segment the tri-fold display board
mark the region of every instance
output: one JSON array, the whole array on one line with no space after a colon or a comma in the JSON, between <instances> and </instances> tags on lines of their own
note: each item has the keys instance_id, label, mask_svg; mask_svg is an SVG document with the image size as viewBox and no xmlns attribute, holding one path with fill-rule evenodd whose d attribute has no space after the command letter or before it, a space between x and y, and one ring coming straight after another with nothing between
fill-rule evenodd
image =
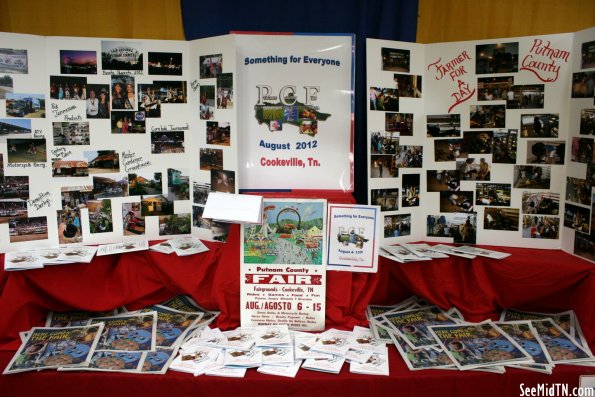
<instances>
[{"instance_id":1,"label":"tri-fold display board","mask_svg":"<svg viewBox=\"0 0 595 397\"><path fill-rule=\"evenodd\" d=\"M191 233L204 239L225 240L229 225L202 217L208 192L237 193L241 190L288 190L295 189L352 190L353 35L266 35L236 34L191 41L134 40L37 36L1 33L0 40L0 152L2 169L0 199L0 252L64 244L104 244L129 239L161 239L171 235Z\"/></svg>"},{"instance_id":2,"label":"tri-fold display board","mask_svg":"<svg viewBox=\"0 0 595 397\"><path fill-rule=\"evenodd\" d=\"M452 43L420 44L367 39L367 85L369 90L368 137L369 201L382 207L385 243L422 240L543 248L562 248L593 260L591 219L593 202L592 191L594 176L593 140L595 117L593 89L595 81L595 28L575 33Z\"/></svg>"}]
</instances>

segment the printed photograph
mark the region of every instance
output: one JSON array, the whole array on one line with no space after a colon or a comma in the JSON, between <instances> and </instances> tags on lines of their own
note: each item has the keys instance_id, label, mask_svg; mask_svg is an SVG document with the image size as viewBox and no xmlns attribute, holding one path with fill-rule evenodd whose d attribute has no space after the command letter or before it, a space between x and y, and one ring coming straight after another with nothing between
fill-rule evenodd
<instances>
[{"instance_id":1,"label":"printed photograph","mask_svg":"<svg viewBox=\"0 0 595 397\"><path fill-rule=\"evenodd\" d=\"M491 180L491 164L484 158L468 158L456 162L456 166L460 173L461 180L476 181L487 181Z\"/></svg>"},{"instance_id":2,"label":"printed photograph","mask_svg":"<svg viewBox=\"0 0 595 397\"><path fill-rule=\"evenodd\" d=\"M563 165L564 163L566 141L541 141L527 140L527 164L540 164Z\"/></svg>"},{"instance_id":3,"label":"printed photograph","mask_svg":"<svg viewBox=\"0 0 595 397\"><path fill-rule=\"evenodd\" d=\"M474 204L473 191L458 191L454 192L444 191L440 191L440 212L450 213L457 212L473 212Z\"/></svg>"},{"instance_id":4,"label":"printed photograph","mask_svg":"<svg viewBox=\"0 0 595 397\"><path fill-rule=\"evenodd\" d=\"M87 93L86 106L86 112L87 118L110 119L111 103L108 84L89 84L86 88Z\"/></svg>"},{"instance_id":5,"label":"printed photograph","mask_svg":"<svg viewBox=\"0 0 595 397\"><path fill-rule=\"evenodd\" d=\"M200 79L215 78L222 73L222 54L212 54L210 55L199 56L200 72Z\"/></svg>"},{"instance_id":6,"label":"printed photograph","mask_svg":"<svg viewBox=\"0 0 595 397\"><path fill-rule=\"evenodd\" d=\"M56 211L57 215L58 229L59 244L66 244L81 243L83 239L81 225L81 215L79 209L73 209L69 210L60 210Z\"/></svg>"},{"instance_id":7,"label":"printed photograph","mask_svg":"<svg viewBox=\"0 0 595 397\"><path fill-rule=\"evenodd\" d=\"M210 181L211 191L218 192L231 193L235 193L235 171L225 170L211 170L211 179Z\"/></svg>"},{"instance_id":8,"label":"printed photograph","mask_svg":"<svg viewBox=\"0 0 595 397\"><path fill-rule=\"evenodd\" d=\"M143 53L142 42L122 41L101 41L102 65L102 70L143 70Z\"/></svg>"},{"instance_id":9,"label":"printed photograph","mask_svg":"<svg viewBox=\"0 0 595 397\"><path fill-rule=\"evenodd\" d=\"M20 199L25 200L29 199L29 176L4 176L0 178L0 199Z\"/></svg>"},{"instance_id":10,"label":"printed photograph","mask_svg":"<svg viewBox=\"0 0 595 397\"><path fill-rule=\"evenodd\" d=\"M522 213L525 214L554 215L559 215L560 203L560 194L553 192L537 192L523 191L522 196Z\"/></svg>"},{"instance_id":11,"label":"printed photograph","mask_svg":"<svg viewBox=\"0 0 595 397\"><path fill-rule=\"evenodd\" d=\"M560 221L559 217L527 215L524 215L522 219L522 238L548 239L559 239Z\"/></svg>"},{"instance_id":12,"label":"printed photograph","mask_svg":"<svg viewBox=\"0 0 595 397\"><path fill-rule=\"evenodd\" d=\"M42 94L6 93L6 99L5 103L6 109L6 115L10 117L29 118L45 118L46 113L45 106L45 96Z\"/></svg>"},{"instance_id":13,"label":"printed photograph","mask_svg":"<svg viewBox=\"0 0 595 397\"><path fill-rule=\"evenodd\" d=\"M506 112L505 105L470 105L470 128L505 128L505 116Z\"/></svg>"},{"instance_id":14,"label":"printed photograph","mask_svg":"<svg viewBox=\"0 0 595 397\"><path fill-rule=\"evenodd\" d=\"M521 138L535 137L558 138L559 122L559 114L535 114L527 115L523 114L521 117Z\"/></svg>"},{"instance_id":15,"label":"printed photograph","mask_svg":"<svg viewBox=\"0 0 595 397\"><path fill-rule=\"evenodd\" d=\"M148 75L176 75L180 76L183 74L182 63L182 53L160 52L148 52Z\"/></svg>"},{"instance_id":16,"label":"printed photograph","mask_svg":"<svg viewBox=\"0 0 595 397\"><path fill-rule=\"evenodd\" d=\"M593 161L594 157L593 154L594 146L594 142L593 138L588 138L572 137L571 156L571 161L583 163L587 164Z\"/></svg>"},{"instance_id":17,"label":"printed photograph","mask_svg":"<svg viewBox=\"0 0 595 397\"><path fill-rule=\"evenodd\" d=\"M219 221L211 220L211 224L210 228L213 240L221 242L225 242L227 241L231 225L230 223L221 222Z\"/></svg>"},{"instance_id":18,"label":"printed photograph","mask_svg":"<svg viewBox=\"0 0 595 397\"><path fill-rule=\"evenodd\" d=\"M145 220L141 213L141 202L137 202L133 203L122 203L123 236L145 235Z\"/></svg>"},{"instance_id":19,"label":"printed photograph","mask_svg":"<svg viewBox=\"0 0 595 397\"><path fill-rule=\"evenodd\" d=\"M403 174L401 178L402 184L402 207L408 207L419 206L420 202L420 174Z\"/></svg>"},{"instance_id":20,"label":"printed photograph","mask_svg":"<svg viewBox=\"0 0 595 397\"><path fill-rule=\"evenodd\" d=\"M0 48L0 73L21 74L28 74L28 59L27 50L23 49L12 49Z\"/></svg>"},{"instance_id":21,"label":"printed photograph","mask_svg":"<svg viewBox=\"0 0 595 397\"><path fill-rule=\"evenodd\" d=\"M28 208L26 200L18 199L9 199L0 201L0 224L20 219L26 219L28 215Z\"/></svg>"},{"instance_id":22,"label":"printed photograph","mask_svg":"<svg viewBox=\"0 0 595 397\"><path fill-rule=\"evenodd\" d=\"M572 81L572 85L571 98L594 98L595 75L595 71L590 72L585 72L573 73Z\"/></svg>"},{"instance_id":23,"label":"printed photograph","mask_svg":"<svg viewBox=\"0 0 595 397\"><path fill-rule=\"evenodd\" d=\"M566 200L584 205L591 206L591 190L592 186L589 180L585 179L576 178L570 177L566 177Z\"/></svg>"},{"instance_id":24,"label":"printed photograph","mask_svg":"<svg viewBox=\"0 0 595 397\"><path fill-rule=\"evenodd\" d=\"M550 189L550 184L551 166L538 166L518 165L514 165L514 180L513 187L518 188L541 189Z\"/></svg>"},{"instance_id":25,"label":"printed photograph","mask_svg":"<svg viewBox=\"0 0 595 397\"><path fill-rule=\"evenodd\" d=\"M223 170L223 149L205 149L201 148L199 153L200 159L200 170L206 170L204 171L215 170Z\"/></svg>"},{"instance_id":26,"label":"printed photograph","mask_svg":"<svg viewBox=\"0 0 595 397\"><path fill-rule=\"evenodd\" d=\"M386 112L385 115L385 131L393 133L398 132L400 136L413 136L413 114L409 113L394 113Z\"/></svg>"},{"instance_id":27,"label":"printed photograph","mask_svg":"<svg viewBox=\"0 0 595 397\"><path fill-rule=\"evenodd\" d=\"M411 233L411 214L404 214L400 215L392 215L384 217L384 238L394 237L398 237L409 236Z\"/></svg>"},{"instance_id":28,"label":"printed photograph","mask_svg":"<svg viewBox=\"0 0 595 397\"><path fill-rule=\"evenodd\" d=\"M519 47L518 42L513 42L511 43L500 43L476 45L476 74L510 73L518 72L518 57Z\"/></svg>"},{"instance_id":29,"label":"printed photograph","mask_svg":"<svg viewBox=\"0 0 595 397\"><path fill-rule=\"evenodd\" d=\"M154 80L153 84L155 91L156 98L160 101L161 104L172 103L187 103L187 86L186 81L162 81Z\"/></svg>"},{"instance_id":30,"label":"printed photograph","mask_svg":"<svg viewBox=\"0 0 595 397\"><path fill-rule=\"evenodd\" d=\"M217 109L233 109L234 96L233 77L233 73L222 73L217 75L216 79L217 89Z\"/></svg>"},{"instance_id":31,"label":"printed photograph","mask_svg":"<svg viewBox=\"0 0 595 397\"><path fill-rule=\"evenodd\" d=\"M535 85L516 85L512 87L512 94L507 96L506 109L542 109L544 106L544 84L537 84ZM512 99L509 98L512 96Z\"/></svg>"},{"instance_id":32,"label":"printed photograph","mask_svg":"<svg viewBox=\"0 0 595 397\"><path fill-rule=\"evenodd\" d=\"M576 233L575 234L573 252L576 255L584 258L591 261L595 261L595 247L594 247L592 234Z\"/></svg>"},{"instance_id":33,"label":"printed photograph","mask_svg":"<svg viewBox=\"0 0 595 397\"><path fill-rule=\"evenodd\" d=\"M174 209L174 203L169 201L165 196L161 195L148 195L141 197L141 215L144 216L173 215Z\"/></svg>"},{"instance_id":34,"label":"printed photograph","mask_svg":"<svg viewBox=\"0 0 595 397\"><path fill-rule=\"evenodd\" d=\"M386 71L399 72L410 73L410 50L400 49L395 49L382 47L381 50L382 66L382 70Z\"/></svg>"},{"instance_id":35,"label":"printed photograph","mask_svg":"<svg viewBox=\"0 0 595 397\"><path fill-rule=\"evenodd\" d=\"M484 221L483 228L486 230L515 231L519 230L519 208L497 207L486 207L484 211Z\"/></svg>"},{"instance_id":36,"label":"printed photograph","mask_svg":"<svg viewBox=\"0 0 595 397\"><path fill-rule=\"evenodd\" d=\"M48 239L48 235L47 216L35 217L15 219L9 221L9 237L10 243L15 243L27 241L44 240Z\"/></svg>"},{"instance_id":37,"label":"printed photograph","mask_svg":"<svg viewBox=\"0 0 595 397\"><path fill-rule=\"evenodd\" d=\"M184 142L184 131L151 131L151 153L156 154L179 153L185 153Z\"/></svg>"},{"instance_id":38,"label":"printed photograph","mask_svg":"<svg viewBox=\"0 0 595 397\"><path fill-rule=\"evenodd\" d=\"M161 101L158 97L157 92L157 88L152 84L138 84L138 92L139 96L138 101L138 109L145 112L145 118L157 118L161 117Z\"/></svg>"},{"instance_id":39,"label":"printed photograph","mask_svg":"<svg viewBox=\"0 0 595 397\"><path fill-rule=\"evenodd\" d=\"M88 207L89 229L91 234L113 232L112 211L111 200L107 199L99 201L88 201Z\"/></svg>"},{"instance_id":40,"label":"printed photograph","mask_svg":"<svg viewBox=\"0 0 595 397\"><path fill-rule=\"evenodd\" d=\"M369 93L370 101L370 110L385 111L399 111L399 98L398 91L395 89L375 87L370 87Z\"/></svg>"},{"instance_id":41,"label":"printed photograph","mask_svg":"<svg viewBox=\"0 0 595 397\"><path fill-rule=\"evenodd\" d=\"M475 205L492 206L510 206L511 200L511 184L482 183L477 183L475 195L476 198Z\"/></svg>"},{"instance_id":42,"label":"printed photograph","mask_svg":"<svg viewBox=\"0 0 595 397\"><path fill-rule=\"evenodd\" d=\"M89 122L52 122L53 134L53 142L54 146L79 145L90 145L90 133Z\"/></svg>"},{"instance_id":43,"label":"printed photograph","mask_svg":"<svg viewBox=\"0 0 595 397\"><path fill-rule=\"evenodd\" d=\"M395 74L394 73L393 78L395 85L395 89L399 97L422 98L422 76L417 75Z\"/></svg>"},{"instance_id":44,"label":"printed photograph","mask_svg":"<svg viewBox=\"0 0 595 397\"><path fill-rule=\"evenodd\" d=\"M456 242L462 242L475 244L476 239L477 221L477 217L476 213L446 213L448 214L430 215L427 216L427 237L453 237Z\"/></svg>"},{"instance_id":45,"label":"printed photograph","mask_svg":"<svg viewBox=\"0 0 595 397\"><path fill-rule=\"evenodd\" d=\"M81 50L60 50L60 74L97 74L97 51Z\"/></svg>"},{"instance_id":46,"label":"printed photograph","mask_svg":"<svg viewBox=\"0 0 595 397\"><path fill-rule=\"evenodd\" d=\"M0 99L6 99L6 94L8 93L12 93L14 92L13 85L13 79L12 77L8 75L3 75L5 76L0 76Z\"/></svg>"},{"instance_id":47,"label":"printed photograph","mask_svg":"<svg viewBox=\"0 0 595 397\"><path fill-rule=\"evenodd\" d=\"M179 169L167 168L167 180L168 192L167 196L169 201L184 200L190 200L189 179L188 169Z\"/></svg>"},{"instance_id":48,"label":"printed photograph","mask_svg":"<svg viewBox=\"0 0 595 397\"><path fill-rule=\"evenodd\" d=\"M87 100L87 77L57 76L50 76L50 98L60 100Z\"/></svg>"},{"instance_id":49,"label":"printed photograph","mask_svg":"<svg viewBox=\"0 0 595 397\"><path fill-rule=\"evenodd\" d=\"M22 163L45 162L47 161L46 143L46 139L41 139L25 138L21 139L15 138L6 139L8 152L7 157L8 163Z\"/></svg>"},{"instance_id":50,"label":"printed photograph","mask_svg":"<svg viewBox=\"0 0 595 397\"><path fill-rule=\"evenodd\" d=\"M159 235L164 236L186 234L190 234L191 230L191 214L176 214L161 216L159 216Z\"/></svg>"},{"instance_id":51,"label":"printed photograph","mask_svg":"<svg viewBox=\"0 0 595 397\"><path fill-rule=\"evenodd\" d=\"M398 168L396 164L395 157L394 155L371 155L370 174L370 178L394 178L398 177Z\"/></svg>"},{"instance_id":52,"label":"printed photograph","mask_svg":"<svg viewBox=\"0 0 595 397\"><path fill-rule=\"evenodd\" d=\"M488 77L478 78L477 93L477 100L480 101L507 100L512 96L511 92L514 84L514 76L501 76L499 77Z\"/></svg>"},{"instance_id":53,"label":"printed photograph","mask_svg":"<svg viewBox=\"0 0 595 397\"><path fill-rule=\"evenodd\" d=\"M440 139L434 140L434 156L436 162L449 161L454 161L462 157L462 138L455 138L453 139Z\"/></svg>"},{"instance_id":54,"label":"printed photograph","mask_svg":"<svg viewBox=\"0 0 595 397\"><path fill-rule=\"evenodd\" d=\"M116 173L120 171L120 167L119 156L118 152L111 150L102 150L98 151L84 151L83 154L84 158L88 164L88 174L109 173Z\"/></svg>"},{"instance_id":55,"label":"printed photograph","mask_svg":"<svg viewBox=\"0 0 595 397\"><path fill-rule=\"evenodd\" d=\"M119 110L136 110L137 103L135 93L135 77L128 75L111 75L111 99L112 109Z\"/></svg>"},{"instance_id":56,"label":"printed photograph","mask_svg":"<svg viewBox=\"0 0 595 397\"><path fill-rule=\"evenodd\" d=\"M492 163L497 164L516 164L517 152L518 130L514 129L505 130L504 128L500 130L495 130L493 134Z\"/></svg>"},{"instance_id":57,"label":"printed photograph","mask_svg":"<svg viewBox=\"0 0 595 397\"><path fill-rule=\"evenodd\" d=\"M93 193L93 186L69 186L65 187L61 187L61 206L62 210L80 209L87 208L88 201L94 200Z\"/></svg>"},{"instance_id":58,"label":"printed photograph","mask_svg":"<svg viewBox=\"0 0 595 397\"><path fill-rule=\"evenodd\" d=\"M595 68L595 41L586 42L582 43L581 48L581 69Z\"/></svg>"},{"instance_id":59,"label":"printed photograph","mask_svg":"<svg viewBox=\"0 0 595 397\"><path fill-rule=\"evenodd\" d=\"M57 159L52 160L52 177L86 177L89 175L88 162L83 159L76 159L72 157L68 157L67 159L55 160Z\"/></svg>"},{"instance_id":60,"label":"printed photograph","mask_svg":"<svg viewBox=\"0 0 595 397\"><path fill-rule=\"evenodd\" d=\"M128 197L128 178L126 174L106 174L101 176L97 175L93 176L93 195L96 200L114 197Z\"/></svg>"},{"instance_id":61,"label":"printed photograph","mask_svg":"<svg viewBox=\"0 0 595 397\"><path fill-rule=\"evenodd\" d=\"M8 138L19 137L27 134L31 134L31 119L6 119L0 118L0 141L4 141Z\"/></svg>"},{"instance_id":62,"label":"printed photograph","mask_svg":"<svg viewBox=\"0 0 595 397\"><path fill-rule=\"evenodd\" d=\"M141 111L111 111L111 134L146 134L146 125L145 112Z\"/></svg>"},{"instance_id":63,"label":"printed photograph","mask_svg":"<svg viewBox=\"0 0 595 397\"><path fill-rule=\"evenodd\" d=\"M456 191L460 190L460 172L457 170L427 170L427 192Z\"/></svg>"},{"instance_id":64,"label":"printed photograph","mask_svg":"<svg viewBox=\"0 0 595 397\"><path fill-rule=\"evenodd\" d=\"M206 143L208 144L224 146L230 146L230 123L228 122L206 121Z\"/></svg>"},{"instance_id":65,"label":"printed photograph","mask_svg":"<svg viewBox=\"0 0 595 397\"><path fill-rule=\"evenodd\" d=\"M576 231L584 233L590 233L590 222L591 218L590 209L566 202L565 204L564 219L564 226L574 229Z\"/></svg>"},{"instance_id":66,"label":"printed photograph","mask_svg":"<svg viewBox=\"0 0 595 397\"><path fill-rule=\"evenodd\" d=\"M371 154L396 154L397 150L399 146L399 137L389 132L371 132Z\"/></svg>"},{"instance_id":67,"label":"printed photograph","mask_svg":"<svg viewBox=\"0 0 595 397\"><path fill-rule=\"evenodd\" d=\"M464 131L463 134L462 146L461 150L462 154L461 157L469 157L464 154L489 154L492 152L493 144L493 131Z\"/></svg>"},{"instance_id":68,"label":"printed photograph","mask_svg":"<svg viewBox=\"0 0 595 397\"><path fill-rule=\"evenodd\" d=\"M199 104L200 118L202 120L209 120L214 118L215 100L215 85L201 85L200 88L200 106Z\"/></svg>"},{"instance_id":69,"label":"printed photograph","mask_svg":"<svg viewBox=\"0 0 595 397\"><path fill-rule=\"evenodd\" d=\"M193 203L198 204L205 205L208 197L208 193L211 191L209 183L193 182Z\"/></svg>"},{"instance_id":70,"label":"printed photograph","mask_svg":"<svg viewBox=\"0 0 595 397\"><path fill-rule=\"evenodd\" d=\"M421 168L423 165L423 146L404 145L397 147L396 160L397 167L402 168Z\"/></svg>"},{"instance_id":71,"label":"printed photograph","mask_svg":"<svg viewBox=\"0 0 595 397\"><path fill-rule=\"evenodd\" d=\"M381 211L394 211L398 210L399 200L399 191L398 187L393 189L371 189L371 205L377 205L381 207Z\"/></svg>"},{"instance_id":72,"label":"printed photograph","mask_svg":"<svg viewBox=\"0 0 595 397\"><path fill-rule=\"evenodd\" d=\"M129 196L133 196L156 195L163 194L162 177L162 172L155 172L143 171L141 172L128 174L128 189Z\"/></svg>"},{"instance_id":73,"label":"printed photograph","mask_svg":"<svg viewBox=\"0 0 595 397\"><path fill-rule=\"evenodd\" d=\"M448 114L444 115L427 115L427 138L448 137L460 137L461 131L460 114Z\"/></svg>"},{"instance_id":74,"label":"printed photograph","mask_svg":"<svg viewBox=\"0 0 595 397\"><path fill-rule=\"evenodd\" d=\"M193 223L193 227L210 230L211 226L211 220L202 217L204 210L204 206L192 205L193 210L192 219Z\"/></svg>"},{"instance_id":75,"label":"printed photograph","mask_svg":"<svg viewBox=\"0 0 595 397\"><path fill-rule=\"evenodd\" d=\"M595 135L595 108L591 109L581 109L580 128L579 133L582 135ZM1 86L0 89L1 91Z\"/></svg>"}]
</instances>

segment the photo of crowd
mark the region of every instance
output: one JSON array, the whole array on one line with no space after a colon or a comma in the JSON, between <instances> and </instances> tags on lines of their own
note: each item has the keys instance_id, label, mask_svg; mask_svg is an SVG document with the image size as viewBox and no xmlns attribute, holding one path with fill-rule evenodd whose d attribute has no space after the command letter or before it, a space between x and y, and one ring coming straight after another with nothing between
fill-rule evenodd
<instances>
[{"instance_id":1,"label":"photo of crowd","mask_svg":"<svg viewBox=\"0 0 595 397\"><path fill-rule=\"evenodd\" d=\"M50 98L58 100L87 100L87 77L59 76L50 76Z\"/></svg>"},{"instance_id":2,"label":"photo of crowd","mask_svg":"<svg viewBox=\"0 0 595 397\"><path fill-rule=\"evenodd\" d=\"M460 114L448 114L444 115L427 115L427 138L446 137L460 137L461 127Z\"/></svg>"},{"instance_id":3,"label":"photo of crowd","mask_svg":"<svg viewBox=\"0 0 595 397\"><path fill-rule=\"evenodd\" d=\"M404 214L400 215L392 215L384 217L384 237L396 237L409 236L411 232L411 214Z\"/></svg>"},{"instance_id":4,"label":"photo of crowd","mask_svg":"<svg viewBox=\"0 0 595 397\"><path fill-rule=\"evenodd\" d=\"M89 50L60 50L59 54L60 60L60 74L97 74L97 52Z\"/></svg>"},{"instance_id":5,"label":"photo of crowd","mask_svg":"<svg viewBox=\"0 0 595 397\"><path fill-rule=\"evenodd\" d=\"M460 190L460 172L457 170L427 170L427 192L456 191Z\"/></svg>"},{"instance_id":6,"label":"photo of crowd","mask_svg":"<svg viewBox=\"0 0 595 397\"><path fill-rule=\"evenodd\" d=\"M591 192L592 186L589 180L571 177L566 177L566 200L585 205L591 206Z\"/></svg>"},{"instance_id":7,"label":"photo of crowd","mask_svg":"<svg viewBox=\"0 0 595 397\"><path fill-rule=\"evenodd\" d=\"M514 129L505 130L504 128L500 130L495 130L493 136L492 163L497 164L515 164L517 156L517 146L518 130Z\"/></svg>"},{"instance_id":8,"label":"photo of crowd","mask_svg":"<svg viewBox=\"0 0 595 397\"><path fill-rule=\"evenodd\" d=\"M523 114L521 117L521 138L533 137L558 138L559 120L559 114L533 114L529 115Z\"/></svg>"},{"instance_id":9,"label":"photo of crowd","mask_svg":"<svg viewBox=\"0 0 595 397\"><path fill-rule=\"evenodd\" d=\"M370 110L383 111L399 111L399 98L398 91L395 89L375 87L370 87L369 93L370 105Z\"/></svg>"},{"instance_id":10,"label":"photo of crowd","mask_svg":"<svg viewBox=\"0 0 595 397\"><path fill-rule=\"evenodd\" d=\"M595 108L593 109L582 109L580 119L580 128L579 133L582 135L595 135Z\"/></svg>"},{"instance_id":11,"label":"photo of crowd","mask_svg":"<svg viewBox=\"0 0 595 397\"><path fill-rule=\"evenodd\" d=\"M566 143L565 141L539 141L527 140L527 164L539 164L564 165L564 159Z\"/></svg>"},{"instance_id":12,"label":"photo of crowd","mask_svg":"<svg viewBox=\"0 0 595 397\"><path fill-rule=\"evenodd\" d=\"M509 73L518 72L518 62L519 42L513 42L511 43L500 43L476 45L476 74Z\"/></svg>"},{"instance_id":13,"label":"photo of crowd","mask_svg":"<svg viewBox=\"0 0 595 397\"><path fill-rule=\"evenodd\" d=\"M484 224L483 226L485 230L516 231L519 231L519 208L497 207L487 207L484 211Z\"/></svg>"},{"instance_id":14,"label":"photo of crowd","mask_svg":"<svg viewBox=\"0 0 595 397\"><path fill-rule=\"evenodd\" d=\"M508 100L514 84L514 76L501 76L499 77L490 77L478 78L477 93L477 101Z\"/></svg>"},{"instance_id":15,"label":"photo of crowd","mask_svg":"<svg viewBox=\"0 0 595 397\"><path fill-rule=\"evenodd\" d=\"M10 199L6 200L0 201L0 224L4 223L8 223L10 221L28 217L28 212L27 201L20 199Z\"/></svg>"},{"instance_id":16,"label":"photo of crowd","mask_svg":"<svg viewBox=\"0 0 595 397\"><path fill-rule=\"evenodd\" d=\"M183 58L182 53L160 52L148 52L148 75L177 75L181 76L183 74L182 63Z\"/></svg>"},{"instance_id":17,"label":"photo of crowd","mask_svg":"<svg viewBox=\"0 0 595 397\"><path fill-rule=\"evenodd\" d=\"M39 216L41 217L20 218L9 221L9 238L11 243L16 243L26 241L44 240L48 238L47 217L45 216Z\"/></svg>"},{"instance_id":18,"label":"photo of crowd","mask_svg":"<svg viewBox=\"0 0 595 397\"><path fill-rule=\"evenodd\" d=\"M399 188L393 188L391 189L371 189L371 204L380 206L381 211L394 211L398 210L399 196Z\"/></svg>"},{"instance_id":19,"label":"photo of crowd","mask_svg":"<svg viewBox=\"0 0 595 397\"><path fill-rule=\"evenodd\" d=\"M511 184L482 183L477 183L475 195L476 198L475 205L492 206L510 206L511 200Z\"/></svg>"},{"instance_id":20,"label":"photo of crowd","mask_svg":"<svg viewBox=\"0 0 595 397\"><path fill-rule=\"evenodd\" d=\"M505 105L470 105L470 128L505 128L505 118L506 112Z\"/></svg>"},{"instance_id":21,"label":"photo of crowd","mask_svg":"<svg viewBox=\"0 0 595 397\"><path fill-rule=\"evenodd\" d=\"M178 153L185 153L184 140L184 131L151 131L151 153L155 154Z\"/></svg>"},{"instance_id":22,"label":"photo of crowd","mask_svg":"<svg viewBox=\"0 0 595 397\"><path fill-rule=\"evenodd\" d=\"M534 192L524 191L522 194L522 214L529 214L552 215L559 215L560 197L560 193L548 192Z\"/></svg>"},{"instance_id":23,"label":"photo of crowd","mask_svg":"<svg viewBox=\"0 0 595 397\"><path fill-rule=\"evenodd\" d=\"M559 239L560 220L558 217L542 216L535 216L523 215L523 225L522 238L548 239Z\"/></svg>"},{"instance_id":24,"label":"photo of crowd","mask_svg":"<svg viewBox=\"0 0 595 397\"><path fill-rule=\"evenodd\" d=\"M550 189L550 184L551 166L538 166L518 165L514 165L514 178L513 187L518 188L543 189Z\"/></svg>"},{"instance_id":25,"label":"photo of crowd","mask_svg":"<svg viewBox=\"0 0 595 397\"><path fill-rule=\"evenodd\" d=\"M381 60L382 70L387 71L410 73L410 51L403 49L395 49L382 47L381 50Z\"/></svg>"}]
</instances>

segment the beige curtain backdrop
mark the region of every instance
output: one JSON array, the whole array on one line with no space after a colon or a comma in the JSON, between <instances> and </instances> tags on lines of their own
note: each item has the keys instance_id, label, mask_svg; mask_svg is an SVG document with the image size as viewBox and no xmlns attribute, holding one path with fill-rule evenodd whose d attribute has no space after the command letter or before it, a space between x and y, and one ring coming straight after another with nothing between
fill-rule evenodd
<instances>
[{"instance_id":1,"label":"beige curtain backdrop","mask_svg":"<svg viewBox=\"0 0 595 397\"><path fill-rule=\"evenodd\" d=\"M0 31L55 36L101 37L184 40L180 3L176 0L0 0ZM458 41L572 32L595 26L595 0L419 0L419 13L417 39L419 43Z\"/></svg>"}]
</instances>

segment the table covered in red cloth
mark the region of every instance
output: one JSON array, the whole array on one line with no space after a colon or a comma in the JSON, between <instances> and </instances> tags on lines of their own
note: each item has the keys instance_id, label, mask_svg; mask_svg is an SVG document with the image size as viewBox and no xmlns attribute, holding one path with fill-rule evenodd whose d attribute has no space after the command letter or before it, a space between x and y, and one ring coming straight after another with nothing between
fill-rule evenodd
<instances>
[{"instance_id":1,"label":"table covered in red cloth","mask_svg":"<svg viewBox=\"0 0 595 397\"><path fill-rule=\"evenodd\" d=\"M595 341L595 266L589 262L558 250L536 250L516 248L486 247L511 253L511 257L501 260L478 258L471 260L457 257L402 264L381 258L377 274L364 274L330 271L327 276L326 326L349 329L356 325L367 325L365 309L368 304L392 304L414 294L446 309L456 305L471 322L495 317L506 307L536 311L559 311L573 309L577 314L586 337L593 348ZM49 310L61 311L80 309L96 311L112 309L124 305L130 309L161 302L177 294L188 294L205 308L222 311L215 325L225 330L238 326L240 317L239 276L239 226L232 226L228 243L206 242L211 251L185 258L148 251L97 257L89 264L64 265L11 273L0 271L0 351L0 367L5 367L19 345L18 332L42 325ZM519 370L509 370L505 376L478 372L442 371L408 371L395 349L390 347L390 377L350 374L346 364L340 375L317 373L301 369L296 379L279 378L249 370L246 379L199 377L169 371L166 375L137 375L109 373L66 373L47 371L0 376L0 395L114 395L231 395L320 395L332 393L348 396L376 393L404 396L435 395L487 396L520 395L520 385L560 382L576 387L579 374L595 374L595 368L558 365L551 376Z\"/></svg>"}]
</instances>

